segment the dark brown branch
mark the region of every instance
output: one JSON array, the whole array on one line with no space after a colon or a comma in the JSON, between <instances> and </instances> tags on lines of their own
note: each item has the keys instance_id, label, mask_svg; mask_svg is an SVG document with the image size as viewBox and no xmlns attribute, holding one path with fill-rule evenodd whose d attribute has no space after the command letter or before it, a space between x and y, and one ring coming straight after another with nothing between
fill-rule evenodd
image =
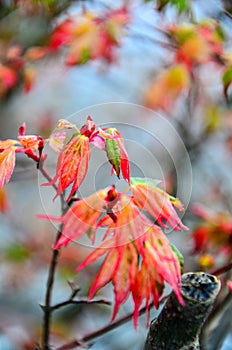
<instances>
[{"instance_id":1,"label":"dark brown branch","mask_svg":"<svg viewBox=\"0 0 232 350\"><path fill-rule=\"evenodd\" d=\"M228 293L223 299L213 310L208 318L207 323L203 329L201 336L201 341L202 349L209 350L209 349L214 350L221 349L221 348L226 336L227 336L231 329L232 323L231 315L232 309L232 295L229 291Z\"/></svg>"},{"instance_id":2,"label":"dark brown branch","mask_svg":"<svg viewBox=\"0 0 232 350\"><path fill-rule=\"evenodd\" d=\"M50 349L49 344L50 333L51 315L52 317L51 300L54 281L55 272L58 261L59 254L59 250L53 250L53 253L51 261L48 275L46 293L45 297L44 316L43 334L42 347L43 350L48 350ZM56 238L56 242L58 241L61 235L61 229L57 234Z\"/></svg>"},{"instance_id":3,"label":"dark brown branch","mask_svg":"<svg viewBox=\"0 0 232 350\"><path fill-rule=\"evenodd\" d=\"M217 276L227 272L231 270L232 268L232 262L228 264L217 269L212 272L212 274Z\"/></svg>"},{"instance_id":4,"label":"dark brown branch","mask_svg":"<svg viewBox=\"0 0 232 350\"><path fill-rule=\"evenodd\" d=\"M84 344L86 345L86 343L91 341L109 332L118 327L131 320L133 316L133 312L132 312L127 315L108 325L94 332L88 334L79 339L74 340L55 349L58 350L70 350L75 348ZM160 305L166 301L169 296L169 295L163 297L160 301ZM144 314L146 311L146 307L144 307L140 309L139 314L140 315ZM149 306L150 309L153 305L153 302L151 302Z\"/></svg>"},{"instance_id":5,"label":"dark brown branch","mask_svg":"<svg viewBox=\"0 0 232 350\"><path fill-rule=\"evenodd\" d=\"M79 305L80 304L100 304L111 305L111 302L107 300L103 299L95 299L91 300L85 299L82 299L78 300L68 300L57 304L51 307L50 308L51 311L57 310L65 306L67 306L73 304Z\"/></svg>"},{"instance_id":6,"label":"dark brown branch","mask_svg":"<svg viewBox=\"0 0 232 350\"><path fill-rule=\"evenodd\" d=\"M52 256L49 269L46 287L45 304L42 308L44 312L43 328L42 345L42 349L44 350L48 350L50 349L49 342L50 335L51 315L52 317L51 302L52 294L54 282L55 273L58 261L59 255L59 250L53 250ZM38 164L38 168L45 178L50 182L52 179L46 170L43 165L43 161L42 161ZM66 205L63 194L60 197L61 203L62 213L63 215L66 209ZM62 226L61 224L60 230L58 230L55 241L55 243L57 243L62 234ZM57 192L57 187L54 183L53 187Z\"/></svg>"},{"instance_id":7,"label":"dark brown branch","mask_svg":"<svg viewBox=\"0 0 232 350\"><path fill-rule=\"evenodd\" d=\"M145 345L144 350L196 350L200 349L199 336L202 327L211 310L220 289L220 282L215 276L201 272L195 273L187 273L182 276L182 281L181 290L185 305L181 306L176 298L175 294L172 293L165 306L157 319L152 321Z\"/></svg>"}]
</instances>

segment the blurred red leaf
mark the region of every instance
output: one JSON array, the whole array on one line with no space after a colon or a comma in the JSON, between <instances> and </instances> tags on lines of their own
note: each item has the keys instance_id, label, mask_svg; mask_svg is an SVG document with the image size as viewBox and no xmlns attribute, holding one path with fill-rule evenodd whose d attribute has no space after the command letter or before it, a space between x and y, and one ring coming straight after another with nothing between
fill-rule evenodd
<instances>
[{"instance_id":1,"label":"blurred red leaf","mask_svg":"<svg viewBox=\"0 0 232 350\"><path fill-rule=\"evenodd\" d=\"M4 95L6 92L16 85L18 78L16 72L12 69L8 67L1 64L0 65L0 96Z\"/></svg>"}]
</instances>

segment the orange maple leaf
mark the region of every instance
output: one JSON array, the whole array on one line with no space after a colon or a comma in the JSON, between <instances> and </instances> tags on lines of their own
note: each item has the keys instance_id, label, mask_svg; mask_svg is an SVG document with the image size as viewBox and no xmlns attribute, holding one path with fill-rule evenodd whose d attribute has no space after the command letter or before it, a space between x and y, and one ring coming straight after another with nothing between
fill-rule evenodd
<instances>
[{"instance_id":1,"label":"orange maple leaf","mask_svg":"<svg viewBox=\"0 0 232 350\"><path fill-rule=\"evenodd\" d=\"M176 52L176 62L185 64L187 68L191 71L193 67L211 61L218 63L220 62L220 57L223 53L223 33L222 29L217 22L213 21L209 21L205 22L199 23L192 25L182 25L172 26L169 28L170 32L170 36L174 41L178 48Z\"/></svg>"},{"instance_id":2,"label":"orange maple leaf","mask_svg":"<svg viewBox=\"0 0 232 350\"><path fill-rule=\"evenodd\" d=\"M0 188L0 212L5 213L7 212L8 208L8 204L7 195L4 187L2 188Z\"/></svg>"},{"instance_id":3,"label":"orange maple leaf","mask_svg":"<svg viewBox=\"0 0 232 350\"><path fill-rule=\"evenodd\" d=\"M180 230L180 228L187 230L187 227L183 225L174 208L175 206L179 209L184 210L179 200L169 195L164 191L157 187L155 181L151 179L135 178L131 178L131 186L132 192L134 196L134 200L137 206L141 209L146 211L163 227L167 227L163 220L171 227L175 230Z\"/></svg>"},{"instance_id":4,"label":"orange maple leaf","mask_svg":"<svg viewBox=\"0 0 232 350\"><path fill-rule=\"evenodd\" d=\"M145 105L150 108L154 109L158 109L169 110L177 99L186 91L188 91L190 82L190 77L189 73L187 69L184 65L179 64L169 68L160 73L154 80L145 93Z\"/></svg>"},{"instance_id":5,"label":"orange maple leaf","mask_svg":"<svg viewBox=\"0 0 232 350\"><path fill-rule=\"evenodd\" d=\"M84 179L88 169L90 154L89 138L83 135L77 133L73 137L70 142L66 145L60 153L58 159L57 163L56 174L52 181L46 184L43 184L43 186L54 185L58 180L58 186L57 193L54 199L61 195L72 183L72 188L67 201L68 202L80 186Z\"/></svg>"},{"instance_id":6,"label":"orange maple leaf","mask_svg":"<svg viewBox=\"0 0 232 350\"><path fill-rule=\"evenodd\" d=\"M91 236L92 242L94 239L94 235L97 228L97 222L105 208L106 204L107 204L106 199L109 188L107 188L97 192L86 198L81 199L75 202L73 205L62 217L58 218L49 217L47 218L53 219L63 224L61 237L55 245L53 249L58 249L63 246L65 246L71 241L77 240L82 236L87 233ZM40 216L40 218L46 218L48 217Z\"/></svg>"},{"instance_id":7,"label":"orange maple leaf","mask_svg":"<svg viewBox=\"0 0 232 350\"><path fill-rule=\"evenodd\" d=\"M111 222L108 227L105 237L112 236L103 242L98 248L93 251L81 265L77 268L77 272L96 260L106 254L106 257L97 276L90 289L89 298L91 299L97 291L111 281L114 287L115 303L112 320L115 318L121 305L125 302L131 293L135 303L134 316L134 324L137 326L139 308L145 297L146 301L147 315L149 312L149 302L152 297L155 306L158 307L160 298L166 281L173 289L181 303L183 303L179 288L180 276L180 265L177 257L171 248L167 239L159 227L155 225L141 213L133 201L131 197L125 194L119 194L114 209L117 216L116 222Z\"/></svg>"},{"instance_id":8,"label":"orange maple leaf","mask_svg":"<svg viewBox=\"0 0 232 350\"><path fill-rule=\"evenodd\" d=\"M15 153L16 149L14 145L16 141L12 140L7 140L3 141L0 141L0 189L4 186L4 182L6 185L9 181L12 175L15 165Z\"/></svg>"}]
</instances>

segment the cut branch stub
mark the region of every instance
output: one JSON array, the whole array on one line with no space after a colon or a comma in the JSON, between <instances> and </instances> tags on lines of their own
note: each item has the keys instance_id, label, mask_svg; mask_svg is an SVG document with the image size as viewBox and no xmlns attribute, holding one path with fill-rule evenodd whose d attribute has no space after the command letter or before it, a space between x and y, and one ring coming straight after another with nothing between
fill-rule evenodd
<instances>
[{"instance_id":1,"label":"cut branch stub","mask_svg":"<svg viewBox=\"0 0 232 350\"><path fill-rule=\"evenodd\" d=\"M194 273L187 273L182 276L181 285L181 292L186 306L181 306L173 293L172 293L163 309L157 319L153 320L151 323L150 328L144 348L144 350L195 350L200 349L199 336L201 329L212 308L220 289L220 282L215 276L202 272L198 272Z\"/></svg>"}]
</instances>

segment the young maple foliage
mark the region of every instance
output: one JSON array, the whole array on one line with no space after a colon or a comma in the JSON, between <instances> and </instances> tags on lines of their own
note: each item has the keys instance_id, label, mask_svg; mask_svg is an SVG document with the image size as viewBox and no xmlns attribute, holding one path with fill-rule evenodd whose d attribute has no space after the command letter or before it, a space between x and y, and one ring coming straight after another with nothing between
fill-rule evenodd
<instances>
[{"instance_id":1,"label":"young maple foliage","mask_svg":"<svg viewBox=\"0 0 232 350\"><path fill-rule=\"evenodd\" d=\"M8 208L8 201L6 192L4 188L1 188L0 191L0 212L5 213L7 212Z\"/></svg>"},{"instance_id":2,"label":"young maple foliage","mask_svg":"<svg viewBox=\"0 0 232 350\"><path fill-rule=\"evenodd\" d=\"M165 111L169 111L178 99L189 91L191 83L197 73L197 69L206 63L213 62L217 68L222 68L225 62L225 54L223 46L224 34L220 24L213 20L209 20L203 22L192 24L170 25L166 28L167 32L167 38L170 42L170 46L174 51L174 60L172 64L157 75L145 93L144 100L145 105L153 109L161 109ZM222 80L224 87L224 94L227 99L227 91L231 81L231 69L226 69L223 75Z\"/></svg>"},{"instance_id":3,"label":"young maple foliage","mask_svg":"<svg viewBox=\"0 0 232 350\"><path fill-rule=\"evenodd\" d=\"M195 67L199 65L207 62L212 61L219 64L223 60L221 60L223 52L223 39L224 35L221 27L217 22L212 20L208 20L208 21L197 23L193 25L174 25L169 28L169 32L171 40L177 45L176 55L175 60L179 63L185 64L187 68L191 71Z\"/></svg>"},{"instance_id":4,"label":"young maple foliage","mask_svg":"<svg viewBox=\"0 0 232 350\"><path fill-rule=\"evenodd\" d=\"M93 13L87 12L75 18L67 19L58 26L57 26L52 34L48 45L48 49L55 51L63 47L68 47L68 50L66 60L66 64L70 66L82 64L95 59L103 59L109 63L110 63L115 59L114 49L119 46L122 37L125 31L125 27L129 21L129 17L128 10L124 7L118 10L112 11L100 16Z\"/></svg>"},{"instance_id":5,"label":"young maple foliage","mask_svg":"<svg viewBox=\"0 0 232 350\"><path fill-rule=\"evenodd\" d=\"M117 192L113 186L99 191L88 197L78 200L61 218L47 217L62 223L62 234L53 249L58 249L88 233L93 241L98 228L104 226L106 230L102 244L92 252L82 264L77 268L77 272L106 254L105 259L90 289L89 298L93 298L94 294L111 281L114 287L115 303L112 320L115 318L121 305L125 302L131 293L134 301L134 325L137 326L139 309L145 298L147 309L147 321L149 321L149 308L151 299L157 308L166 282L172 287L179 301L183 303L179 287L181 271L178 257L160 227L155 224L142 213L133 196ZM173 197L165 196L161 190L157 189L157 193L162 194L164 199L158 203L162 219L166 207L168 212L165 217L173 228L179 230L179 226L187 229L174 215L174 219L170 221L170 216L175 212L169 209L175 202ZM146 179L132 178L131 182L139 186L144 186ZM144 200L144 204L148 199L150 187L154 190L153 181L147 180L147 196ZM153 218L157 220L157 210L150 213ZM149 199L149 203L154 202L154 206L157 206L155 199ZM181 203L176 200L177 206Z\"/></svg>"},{"instance_id":6,"label":"young maple foliage","mask_svg":"<svg viewBox=\"0 0 232 350\"><path fill-rule=\"evenodd\" d=\"M56 4L60 1L54 1L52 6L49 5L50 1L38 1L30 0L28 1L15 1L14 7L11 0L6 7L10 4L9 8L3 11L3 17L7 15L7 11L11 12L13 9L20 14L19 21L30 19L32 13L37 19L41 16L51 24L44 28L43 39L40 40L40 46L30 46L39 44L35 41L30 42L29 47L25 47L21 40L17 40L16 33L9 31L8 36L2 35L0 39L0 46L5 48L1 50L0 65L0 99L3 99L12 90L18 85L22 85L25 93L29 92L33 87L36 77L36 71L34 63L65 49L65 64L69 66L74 66L84 64L92 60L101 60L105 63L110 64L114 62L116 57L116 50L121 44L121 42L126 32L126 27L130 19L129 12L126 6L121 6L117 9L113 10L108 10L104 13L88 12L83 12L70 15L64 14L65 20L60 18L58 26L56 23L56 18L61 9L60 6L56 9Z\"/></svg>"},{"instance_id":7,"label":"young maple foliage","mask_svg":"<svg viewBox=\"0 0 232 350\"><path fill-rule=\"evenodd\" d=\"M105 255L105 259L90 289L89 298L91 299L97 291L111 281L114 287L115 303L112 320L116 317L120 307L131 294L134 301L134 324L137 328L140 307L145 299L148 323L150 303L152 301L157 308L166 282L172 287L179 301L183 304L180 288L181 264L180 253L172 247L160 227L170 227L175 230L188 229L182 223L174 208L183 211L183 207L179 200L169 195L164 191L158 188L155 180L143 178L131 178L129 160L120 131L114 128L99 128L89 115L85 124L80 128L66 120L60 120L57 127L58 130L44 141L40 136L30 135L25 135L25 125L19 127L18 140L10 140L0 141L0 187L9 181L15 165L15 153L20 152L25 154L43 167L47 156L42 154L45 141L58 153L59 152L55 176L47 185L53 185L58 189L55 198L62 195L72 185L67 201L69 203L85 178L91 153L90 143L104 151L113 169L113 173L118 177L122 175L129 187L122 193L117 191L114 185L108 188L102 189L86 198L77 199L61 217L56 217L41 215L40 218L56 220L61 223L61 234L53 249L57 250L86 234L94 241L98 228L105 228L105 233L102 242L77 269L77 272ZM73 132L72 137L68 136L67 130Z\"/></svg>"},{"instance_id":8,"label":"young maple foliage","mask_svg":"<svg viewBox=\"0 0 232 350\"><path fill-rule=\"evenodd\" d=\"M105 151L116 175L120 178L121 171L124 179L129 183L129 163L128 156L124 147L121 135L116 129L108 128L103 129L96 127L90 115L87 119L86 124L79 130L76 125L72 124L65 120L59 120L58 129L72 129L74 133L71 138L61 150L57 161L56 174L53 179L53 180L43 186L53 185L58 181L57 193L54 199L55 199L60 195L72 184L72 188L68 197L67 202L69 201L81 185L87 173L91 152L90 145L91 143L98 148ZM52 144L54 144L54 135L56 139L56 144L59 139L59 135L56 133L51 136ZM60 134L62 143L64 134Z\"/></svg>"},{"instance_id":9,"label":"young maple foliage","mask_svg":"<svg viewBox=\"0 0 232 350\"><path fill-rule=\"evenodd\" d=\"M129 162L122 137L116 129L103 129L96 127L92 119L88 117L86 124L73 136L60 153L57 164L57 172L51 184L57 179L72 178L72 167L63 167L62 163L67 156L69 163L75 156L78 165L74 168L86 175L87 169L79 170L83 166L79 149L79 140L82 136L91 143L105 151L114 173L119 177L121 172L128 185L128 190L131 194L117 192L114 186L100 190L86 198L82 198L75 202L62 217L40 216L42 218L56 220L62 224L62 234L52 249L59 249L87 234L93 242L98 228L105 227L105 233L102 244L92 252L82 264L77 268L77 272L106 254L106 256L98 274L90 289L89 298L93 297L96 292L110 282L114 285L115 305L113 312L112 321L116 316L120 307L131 294L134 301L134 325L137 326L139 309L145 298L147 310L147 320L149 320L149 307L151 299L157 308L166 282L172 287L179 301L183 303L179 287L181 271L179 257L169 243L158 224L164 227L168 225L174 230L187 229L182 223L174 208L183 209L181 202L155 186L155 179L131 178ZM59 128L73 129L77 130L76 126L62 119L59 124ZM74 139L78 152L74 153L72 147ZM147 212L154 220L149 219L141 210ZM64 185L65 189L71 184L68 180ZM68 201L74 194L72 189ZM77 173L73 178L78 178ZM71 156L67 153L71 150Z\"/></svg>"},{"instance_id":10,"label":"young maple foliage","mask_svg":"<svg viewBox=\"0 0 232 350\"><path fill-rule=\"evenodd\" d=\"M170 110L170 109L178 98L185 93L189 91L190 83L190 75L186 67L182 64L178 64L173 66L166 69L160 73L158 75L151 84L148 89L145 93L144 101L146 106L153 109L162 109L166 111Z\"/></svg>"},{"instance_id":11,"label":"young maple foliage","mask_svg":"<svg viewBox=\"0 0 232 350\"><path fill-rule=\"evenodd\" d=\"M42 158L42 152L44 144L47 140L43 140L40 136L32 135L25 135L26 129L25 123L19 129L18 136L18 140L14 140L10 139L6 140L0 140L0 190L4 185L8 183L11 177L15 167L16 153L24 153L30 158L39 163Z\"/></svg>"}]
</instances>

